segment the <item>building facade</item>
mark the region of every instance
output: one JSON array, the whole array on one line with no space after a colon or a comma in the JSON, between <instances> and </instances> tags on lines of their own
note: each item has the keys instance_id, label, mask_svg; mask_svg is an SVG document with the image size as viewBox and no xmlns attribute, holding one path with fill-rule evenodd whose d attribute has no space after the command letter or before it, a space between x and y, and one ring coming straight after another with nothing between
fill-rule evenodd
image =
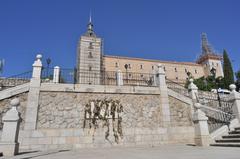
<instances>
[{"instance_id":1,"label":"building facade","mask_svg":"<svg viewBox=\"0 0 240 159\"><path fill-rule=\"evenodd\" d=\"M98 77L102 76L102 72L121 71L126 78L131 78L133 73L137 73L141 74L140 77L144 77L144 74L154 74L156 71L158 63L162 65L166 73L166 78L170 80L174 81L178 83L184 84L190 75L194 78L206 77L211 74L211 70L213 67L216 71L216 77L220 76L224 76L221 62L222 58L220 55L217 55L208 42L207 37L205 33L202 34L202 52L200 56L196 62L183 62L155 60L151 59L147 59L128 57L105 55L103 54L102 43L101 38L96 35L93 29L93 24L90 17L89 23L87 27L87 32L80 38L78 46L77 58L78 81L85 83L92 83L92 81L86 81L86 79L90 80L89 76L94 76ZM95 81L95 83L101 82L100 79L99 81Z\"/></svg>"}]
</instances>

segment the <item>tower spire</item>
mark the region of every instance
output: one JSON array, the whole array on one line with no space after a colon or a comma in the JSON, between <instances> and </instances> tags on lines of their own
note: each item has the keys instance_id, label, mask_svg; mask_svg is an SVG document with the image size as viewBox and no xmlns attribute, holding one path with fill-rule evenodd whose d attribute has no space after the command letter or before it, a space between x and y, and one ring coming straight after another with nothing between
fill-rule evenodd
<instances>
[{"instance_id":1,"label":"tower spire","mask_svg":"<svg viewBox=\"0 0 240 159\"><path fill-rule=\"evenodd\" d=\"M89 19L89 21L87 27L87 31L85 35L87 36L91 36L96 37L96 34L94 33L92 19L92 15L90 10Z\"/></svg>"},{"instance_id":2,"label":"tower spire","mask_svg":"<svg viewBox=\"0 0 240 159\"><path fill-rule=\"evenodd\" d=\"M92 14L91 16L91 11L90 9L89 19L89 23L92 23L92 16L91 18Z\"/></svg>"}]
</instances>

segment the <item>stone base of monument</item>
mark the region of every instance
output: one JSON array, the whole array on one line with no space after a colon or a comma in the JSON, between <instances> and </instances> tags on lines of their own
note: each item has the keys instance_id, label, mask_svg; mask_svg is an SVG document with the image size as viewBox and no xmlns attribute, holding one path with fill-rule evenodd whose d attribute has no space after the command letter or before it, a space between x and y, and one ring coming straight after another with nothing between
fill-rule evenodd
<instances>
[{"instance_id":1,"label":"stone base of monument","mask_svg":"<svg viewBox=\"0 0 240 159\"><path fill-rule=\"evenodd\" d=\"M13 156L17 154L19 150L19 143L9 143L5 142L7 143L2 142L1 144L0 142L0 152L2 152L3 156Z\"/></svg>"}]
</instances>

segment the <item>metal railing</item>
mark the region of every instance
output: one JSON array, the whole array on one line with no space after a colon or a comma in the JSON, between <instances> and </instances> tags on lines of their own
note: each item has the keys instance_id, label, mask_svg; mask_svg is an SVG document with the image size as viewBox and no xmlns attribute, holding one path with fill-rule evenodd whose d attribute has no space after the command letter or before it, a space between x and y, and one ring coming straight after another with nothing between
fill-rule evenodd
<instances>
[{"instance_id":1,"label":"metal railing","mask_svg":"<svg viewBox=\"0 0 240 159\"><path fill-rule=\"evenodd\" d=\"M2 89L0 90L6 89L8 88L17 86L25 83L30 82L30 80L32 76L32 71L28 71L20 74L15 75L5 78L0 78L0 85Z\"/></svg>"},{"instance_id":2,"label":"metal railing","mask_svg":"<svg viewBox=\"0 0 240 159\"><path fill-rule=\"evenodd\" d=\"M166 79L166 83L168 88L174 91L187 97L191 97L190 96L188 89L187 89L182 85L180 85L180 84L169 79Z\"/></svg>"},{"instance_id":3,"label":"metal railing","mask_svg":"<svg viewBox=\"0 0 240 159\"><path fill-rule=\"evenodd\" d=\"M214 93L213 92L209 92L201 91L199 89L197 96L198 102L204 105L206 105L213 108L219 109L225 112L230 110L227 109L230 109L230 104L232 107L233 103L230 101L229 101L226 95Z\"/></svg>"},{"instance_id":4,"label":"metal railing","mask_svg":"<svg viewBox=\"0 0 240 159\"><path fill-rule=\"evenodd\" d=\"M130 72L126 72L128 73L123 73L123 85L131 85L148 86L156 86L154 79L155 74L145 73L140 73Z\"/></svg>"},{"instance_id":5,"label":"metal railing","mask_svg":"<svg viewBox=\"0 0 240 159\"><path fill-rule=\"evenodd\" d=\"M205 113L208 118L208 124L209 132L211 133L218 129L219 128L225 125L229 126L227 127L229 128L231 120L233 120L235 117L232 110L232 105L229 105L229 108L227 109L222 110L209 107L206 106L202 106L200 109L205 112Z\"/></svg>"},{"instance_id":6,"label":"metal railing","mask_svg":"<svg viewBox=\"0 0 240 159\"><path fill-rule=\"evenodd\" d=\"M198 91L197 98L198 103L200 103L204 106L200 108L206 113L206 115L208 118L208 125L210 133L223 126L226 125L229 127L231 120L234 119L233 108L233 101L229 101L226 97L226 95L222 95L211 92Z\"/></svg>"},{"instance_id":7,"label":"metal railing","mask_svg":"<svg viewBox=\"0 0 240 159\"><path fill-rule=\"evenodd\" d=\"M87 70L66 69L61 69L60 72L59 79L59 83L83 84L96 85L117 85L117 72L113 71L109 71ZM148 86L148 87L152 86L156 86L155 83L154 78L155 74L139 73L132 72L128 72L126 73L121 73L122 77L122 84L124 85L139 86ZM53 82L54 72L54 68L44 68L42 71L41 76L42 82L49 83Z\"/></svg>"}]
</instances>

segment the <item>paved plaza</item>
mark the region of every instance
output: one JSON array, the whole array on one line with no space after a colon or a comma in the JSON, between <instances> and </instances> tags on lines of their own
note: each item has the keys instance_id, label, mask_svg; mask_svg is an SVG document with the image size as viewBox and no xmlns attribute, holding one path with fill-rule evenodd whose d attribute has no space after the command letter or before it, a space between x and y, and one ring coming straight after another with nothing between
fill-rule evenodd
<instances>
[{"instance_id":1,"label":"paved plaza","mask_svg":"<svg viewBox=\"0 0 240 159\"><path fill-rule=\"evenodd\" d=\"M14 159L27 159L31 158L36 159L161 159L218 159L240 159L240 148L224 147L200 147L181 145L165 145L157 147L142 147L120 148L101 148L83 149L67 151L68 150L62 151L58 151L38 152L28 153L20 155L14 157Z\"/></svg>"}]
</instances>

